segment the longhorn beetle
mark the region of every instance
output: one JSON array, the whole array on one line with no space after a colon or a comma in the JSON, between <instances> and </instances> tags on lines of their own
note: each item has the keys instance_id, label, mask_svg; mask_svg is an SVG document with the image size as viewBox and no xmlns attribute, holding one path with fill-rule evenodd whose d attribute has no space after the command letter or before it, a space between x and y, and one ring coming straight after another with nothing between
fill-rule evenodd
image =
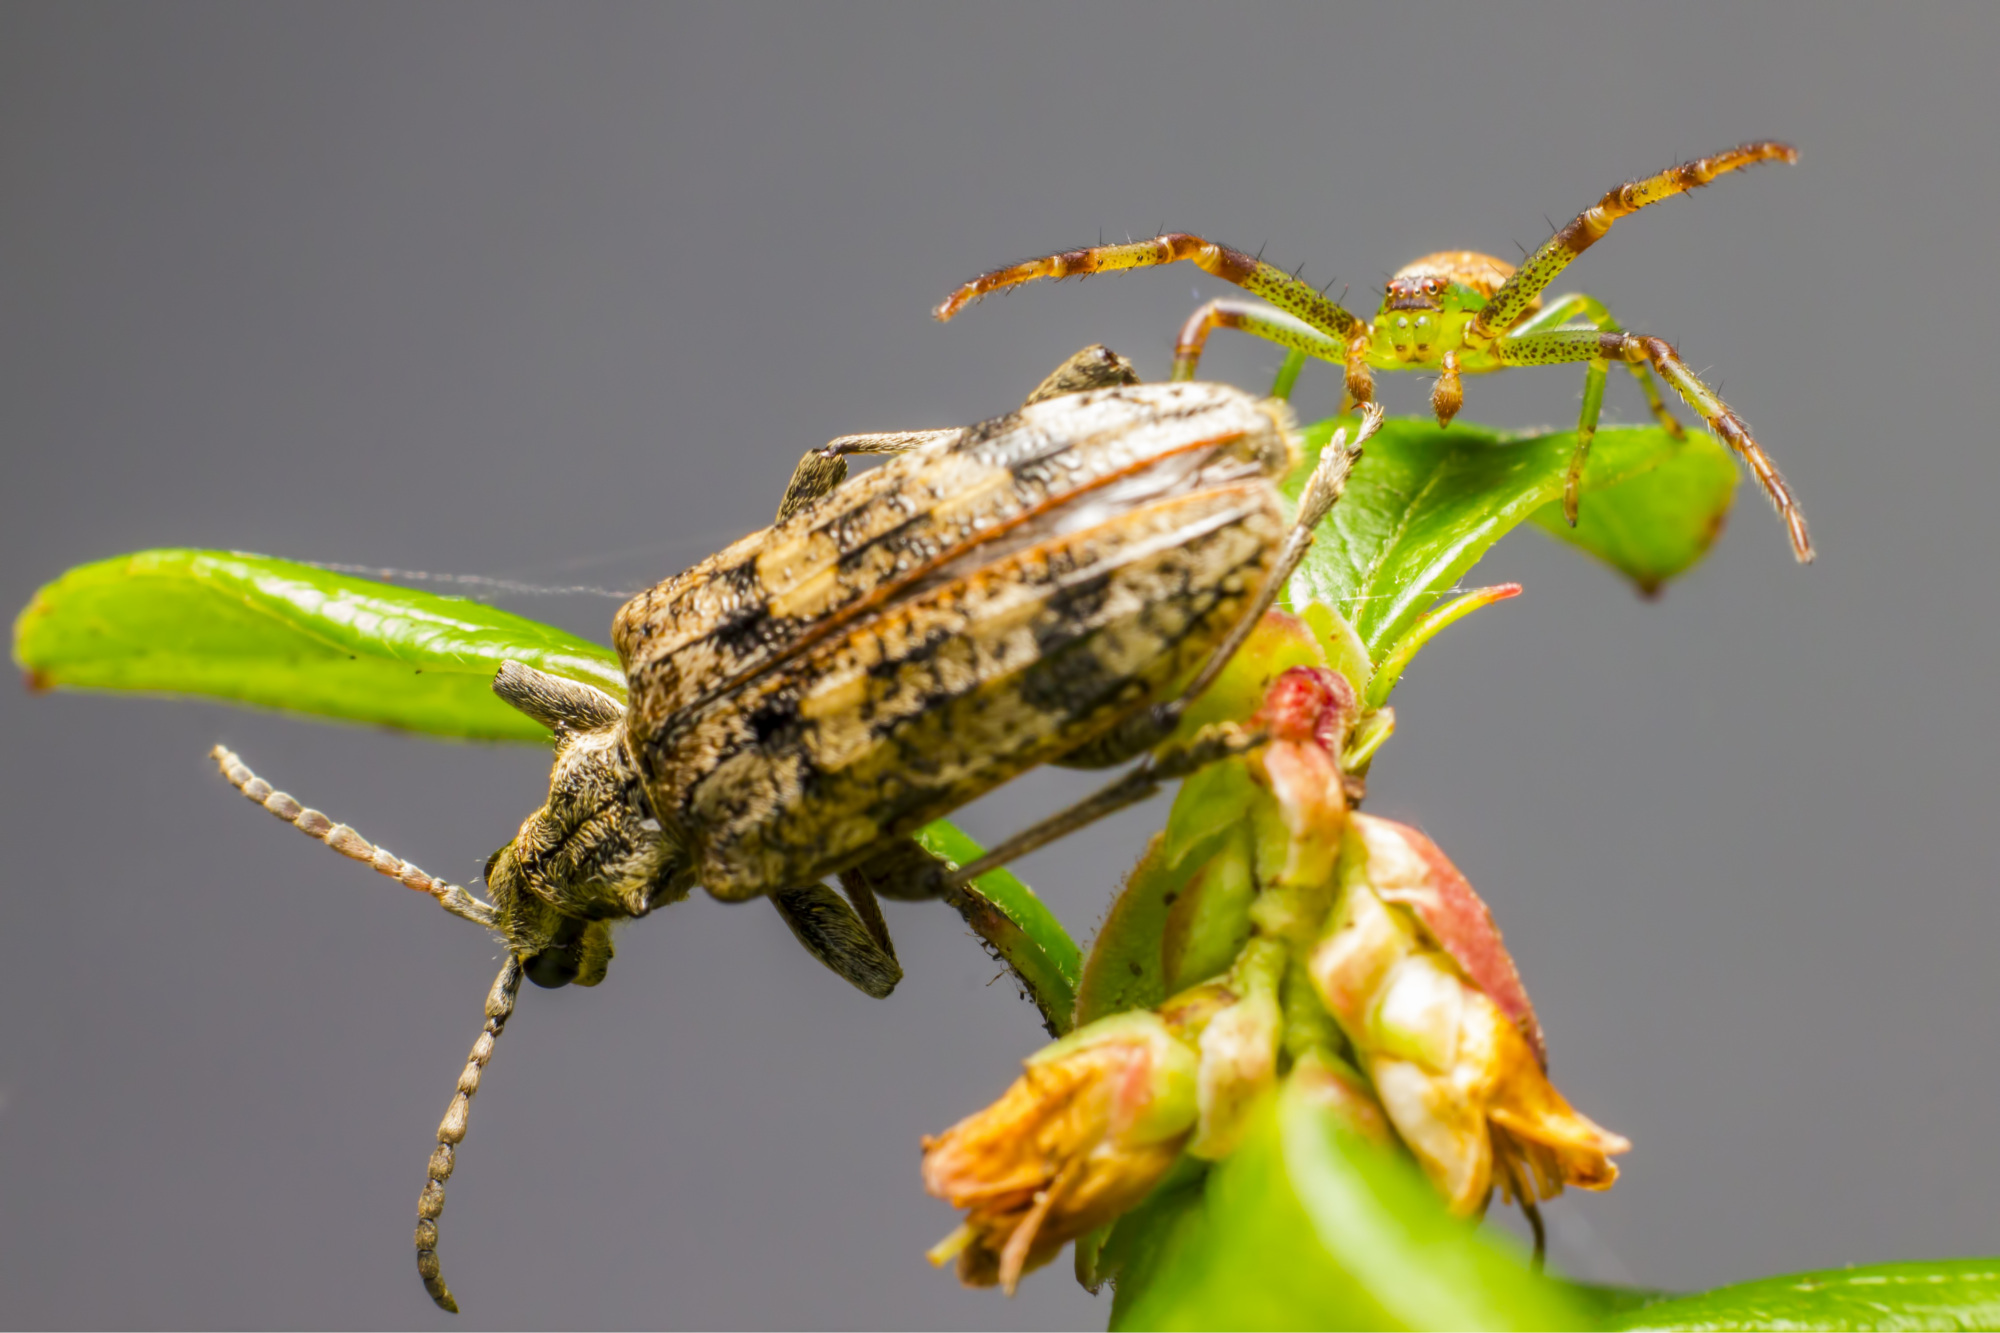
<instances>
[{"instance_id":1,"label":"longhorn beetle","mask_svg":"<svg viewBox=\"0 0 2000 1333\"><path fill-rule=\"evenodd\" d=\"M439 1307L458 1309L440 1273L436 1226L470 1106L524 976L541 986L599 983L612 956L611 925L683 898L698 884L720 900L769 897L807 950L868 995L886 996L901 976L875 895L909 899L961 895L976 877L1214 760L1258 745L1258 734L1220 723L1168 743L1186 706L1207 687L1276 597L1382 416L1371 408L1351 445L1340 434L1326 448L1289 523L1276 485L1297 461L1288 408L1214 383L1139 384L1125 360L1095 346L1068 360L1013 414L961 429L840 438L801 459L774 524L632 599L617 612L612 633L631 688L627 704L592 686L508 662L492 683L502 699L551 728L557 744L547 800L486 863L487 901L425 873L267 784L222 746L213 754L227 780L283 820L500 935L507 953L429 1161L415 1237L420 1276ZM933 859L910 838L922 826L1043 761L1094 767L1140 761L1112 784L956 869ZM848 454L899 455L849 482ZM838 876L846 901L821 882Z\"/></svg>"}]
</instances>

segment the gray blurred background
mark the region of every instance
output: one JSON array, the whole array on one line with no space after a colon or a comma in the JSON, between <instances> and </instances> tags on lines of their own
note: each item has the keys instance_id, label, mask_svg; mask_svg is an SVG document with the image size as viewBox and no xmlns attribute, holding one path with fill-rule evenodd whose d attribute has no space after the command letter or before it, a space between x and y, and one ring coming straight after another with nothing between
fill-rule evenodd
<instances>
[{"instance_id":1,"label":"gray blurred background","mask_svg":"<svg viewBox=\"0 0 2000 1333\"><path fill-rule=\"evenodd\" d=\"M0 9L0 600L13 609L69 565L151 545L188 544L559 585L643 586L766 521L801 450L844 431L960 423L1007 409L1067 352L1102 339L1164 376L1177 322L1222 285L1189 267L1023 291L940 329L926 311L960 279L1024 255L1174 226L1268 253L1371 310L1383 276L1425 251L1470 246L1511 258L1621 179L1758 136L1796 141L1802 165L1760 168L1627 221L1565 276L1709 370L1795 483L1823 555L1803 571L1753 489L1709 562L1653 604L1532 530L1506 541L1480 573L1528 588L1433 645L1396 698L1404 730L1378 760L1371 809L1423 824L1489 898L1542 1010L1563 1091L1636 1143L1617 1191L1552 1206L1555 1263L1598 1279L1692 1288L1802 1266L2000 1251L1995 812L2000 456L1992 437L2000 24L1988 6L1486 6L1342 16L1329 7L754 8L12 5ZM471 930L246 807L203 757L221 739L280 784L435 872L469 879L541 796L546 758L193 703L1 690L0 1316L8 1325L441 1325L412 1274L410 1225L434 1125L475 1030L496 952ZM909 978L888 1002L867 1001L804 958L771 910L693 900L628 930L602 989L526 993L487 1079L442 1225L445 1268L475 1325L1100 1326L1108 1311L1054 1266L1010 1302L928 1270L920 1254L955 1218L919 1189L917 1141L997 1094L1041 1037L1033 1016L946 910L890 905ZM1039 854L1020 868L1080 935L1091 930L1160 805ZM1510 427L1573 422L1582 373L1555 369L1469 381L1466 419ZM1088 783L1046 773L966 812L973 832L997 838ZM616 600L574 595L506 601L601 639ZM1277 353L1225 333L1204 370L1262 387ZM1299 398L1309 418L1333 407L1336 373L1309 368ZM1391 410L1422 410L1427 379L1384 378ZM1611 415L1644 419L1621 376Z\"/></svg>"}]
</instances>

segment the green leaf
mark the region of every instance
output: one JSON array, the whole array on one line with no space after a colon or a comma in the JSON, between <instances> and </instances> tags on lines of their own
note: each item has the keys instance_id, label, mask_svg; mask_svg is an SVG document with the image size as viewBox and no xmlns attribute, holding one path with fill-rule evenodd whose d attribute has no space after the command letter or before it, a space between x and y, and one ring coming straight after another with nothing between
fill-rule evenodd
<instances>
[{"instance_id":1,"label":"green leaf","mask_svg":"<svg viewBox=\"0 0 2000 1333\"><path fill-rule=\"evenodd\" d=\"M1387 420L1367 449L1289 589L1291 603L1324 602L1351 624L1374 663L1390 658L1423 616L1502 535L1559 499L1575 437L1568 432L1513 439L1461 421L1443 430L1424 417ZM1579 543L1650 588L1686 568L1713 540L1719 521L1716 461L1735 469L1705 434L1678 440L1657 427L1607 427L1596 438L1584 479L1583 515L1594 525ZM1326 420L1305 429L1306 459L1286 487L1294 495L1336 427L1345 423ZM1686 454L1696 459L1630 497L1613 498L1623 488Z\"/></svg>"},{"instance_id":2,"label":"green leaf","mask_svg":"<svg viewBox=\"0 0 2000 1333\"><path fill-rule=\"evenodd\" d=\"M1625 1329L1730 1330L1826 1329L1949 1330L2000 1327L2000 1258L1902 1262L1767 1278L1693 1295L1664 1297L1617 1313L1613 1327Z\"/></svg>"},{"instance_id":3,"label":"green leaf","mask_svg":"<svg viewBox=\"0 0 2000 1333\"><path fill-rule=\"evenodd\" d=\"M1081 951L1055 915L1024 882L1005 869L995 869L977 878L954 906L1001 960L1013 971L1055 1035L1069 1031L1075 1018L1077 986L1081 969ZM956 867L976 860L985 853L982 845L946 820L935 821L919 831L915 838L926 851Z\"/></svg>"},{"instance_id":4,"label":"green leaf","mask_svg":"<svg viewBox=\"0 0 2000 1333\"><path fill-rule=\"evenodd\" d=\"M1156 834L1119 892L1096 935L1083 968L1077 996L1076 1019L1078 1026L1129 1009L1154 1007L1167 997L1161 946L1172 898L1193 867L1170 864L1166 851L1167 834Z\"/></svg>"},{"instance_id":5,"label":"green leaf","mask_svg":"<svg viewBox=\"0 0 2000 1333\"><path fill-rule=\"evenodd\" d=\"M14 656L33 686L203 695L266 707L453 737L521 741L545 741L547 730L499 700L489 688L499 664L510 659L595 685L624 698L624 674L613 652L566 632L474 601L405 588L283 560L231 552L165 548L119 557L75 568L40 590L14 623Z\"/></svg>"},{"instance_id":6,"label":"green leaf","mask_svg":"<svg viewBox=\"0 0 2000 1333\"><path fill-rule=\"evenodd\" d=\"M1720 535L1732 504L1738 479L1736 466L1728 451L1707 434L1696 434L1655 468L1600 493L1580 506L1578 526L1571 529L1558 506L1546 506L1532 515L1532 521L1544 531L1605 561L1630 578L1647 595L1656 594L1664 584L1696 563Z\"/></svg>"},{"instance_id":7,"label":"green leaf","mask_svg":"<svg viewBox=\"0 0 2000 1333\"><path fill-rule=\"evenodd\" d=\"M1409 1162L1359 1136L1310 1100L1287 1089L1266 1105L1238 1151L1195 1184L1164 1188L1117 1224L1100 1262L1117 1284L1110 1325L1114 1329L1272 1328L1562 1328L1595 1326L1601 1310L1574 1288L1533 1274L1505 1242L1481 1235L1472 1224L1447 1216L1434 1191Z\"/></svg>"}]
</instances>

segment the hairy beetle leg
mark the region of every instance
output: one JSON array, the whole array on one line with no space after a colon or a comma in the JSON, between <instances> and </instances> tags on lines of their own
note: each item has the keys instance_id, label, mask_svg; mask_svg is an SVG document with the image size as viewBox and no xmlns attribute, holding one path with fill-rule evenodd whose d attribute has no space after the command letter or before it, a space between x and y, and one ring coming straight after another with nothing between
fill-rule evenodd
<instances>
[{"instance_id":1,"label":"hairy beetle leg","mask_svg":"<svg viewBox=\"0 0 2000 1333\"><path fill-rule=\"evenodd\" d=\"M861 991L875 998L885 998L902 978L903 972L888 942L886 929L871 893L867 899L873 921L822 883L776 891L769 897L801 945L819 961Z\"/></svg>"},{"instance_id":2,"label":"hairy beetle leg","mask_svg":"<svg viewBox=\"0 0 2000 1333\"><path fill-rule=\"evenodd\" d=\"M1351 445L1343 428L1328 442L1302 493L1294 524L1259 594L1178 698L1141 715L1125 738L1145 743L1171 733L1188 706L1212 684L1280 595L1313 540L1314 531L1340 497L1356 458L1384 420L1383 409L1372 403L1364 408L1361 422ZM1186 776L1214 762L1253 750L1264 738L1230 723L1204 727L1186 742L1145 756L1134 768L1093 795L1011 837L970 864L942 876L938 882L947 893L971 883L981 875L1149 796L1165 782Z\"/></svg>"},{"instance_id":3,"label":"hairy beetle leg","mask_svg":"<svg viewBox=\"0 0 2000 1333\"><path fill-rule=\"evenodd\" d=\"M1185 777L1224 759L1244 754L1264 743L1264 735L1229 722L1202 727L1189 741L1146 756L1129 771L1091 796L1010 837L976 860L942 876L945 891L961 890L984 874L1154 794L1163 783Z\"/></svg>"},{"instance_id":4,"label":"hairy beetle leg","mask_svg":"<svg viewBox=\"0 0 2000 1333\"><path fill-rule=\"evenodd\" d=\"M1282 594L1286 585L1312 544L1316 530L1343 493L1349 475L1369 439L1378 431L1385 417L1382 407L1370 402L1363 407L1359 426L1350 445L1345 427L1336 432L1323 451L1302 492L1294 523L1274 562L1271 574L1257 598L1179 697L1155 710L1156 720L1168 732L1195 699L1208 689Z\"/></svg>"}]
</instances>

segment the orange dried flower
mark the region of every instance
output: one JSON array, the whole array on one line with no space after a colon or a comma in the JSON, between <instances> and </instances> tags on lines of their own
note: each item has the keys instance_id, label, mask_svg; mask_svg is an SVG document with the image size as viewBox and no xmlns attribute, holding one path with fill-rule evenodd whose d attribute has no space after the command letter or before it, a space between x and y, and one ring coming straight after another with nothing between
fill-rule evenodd
<instances>
[{"instance_id":1,"label":"orange dried flower","mask_svg":"<svg viewBox=\"0 0 2000 1333\"><path fill-rule=\"evenodd\" d=\"M1011 1294L1022 1274L1047 1262L1067 1243L1135 1206L1174 1162L1195 1125L1197 1054L1157 1013L1125 1013L1094 1023L1049 1046L1026 1062L1024 1072L997 1102L925 1142L924 1178L927 1191L967 1211L963 1225L929 1253L934 1264L957 1256L959 1278L969 1286L1000 1285Z\"/></svg>"}]
</instances>

